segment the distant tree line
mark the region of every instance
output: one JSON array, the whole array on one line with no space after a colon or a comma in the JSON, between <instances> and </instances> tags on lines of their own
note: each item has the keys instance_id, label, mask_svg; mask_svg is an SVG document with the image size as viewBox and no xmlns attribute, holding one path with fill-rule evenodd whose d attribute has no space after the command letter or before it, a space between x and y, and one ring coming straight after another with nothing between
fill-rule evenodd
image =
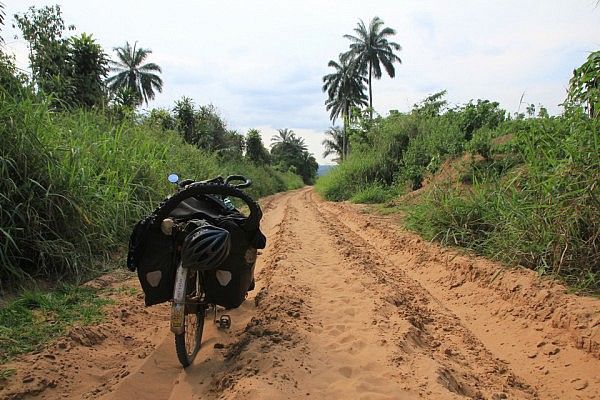
<instances>
[{"instance_id":1,"label":"distant tree line","mask_svg":"<svg viewBox=\"0 0 600 400\"><path fill-rule=\"evenodd\" d=\"M297 136L294 131L286 128L278 130L278 134L272 137L270 151L265 147L259 129L250 129L245 136L240 134L234 130L229 130L214 105L196 106L192 99L184 96L176 102L172 110L161 108L156 108L151 111L146 119L147 123L157 126L164 130L175 130L189 143L205 150L218 153L221 157L230 157L235 158L244 157L256 165L269 165L282 172L290 171L301 176L305 184L312 184L316 177L318 165L313 155L308 152L304 139Z\"/></svg>"}]
</instances>

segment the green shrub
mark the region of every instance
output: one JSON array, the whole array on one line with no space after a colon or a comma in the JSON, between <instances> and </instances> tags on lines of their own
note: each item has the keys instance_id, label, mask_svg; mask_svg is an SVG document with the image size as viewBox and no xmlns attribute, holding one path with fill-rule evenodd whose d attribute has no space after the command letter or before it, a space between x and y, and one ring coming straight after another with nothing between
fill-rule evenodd
<instances>
[{"instance_id":1,"label":"green shrub","mask_svg":"<svg viewBox=\"0 0 600 400\"><path fill-rule=\"evenodd\" d=\"M463 171L459 181L471 185L436 187L414 205L407 206L407 225L428 238L471 249L488 257L525 266L543 273L559 275L571 283L596 291L600 290L600 161L600 120L585 115L582 110L569 109L564 116L550 117L543 113L537 118L505 120L506 113L498 107L498 103L479 100L440 114L446 105L437 93L408 114L393 112L389 117L376 119L351 139L351 156L317 183L317 190L330 200L351 200L358 202L382 201L403 186L418 189L426 175L436 173L444 161L454 157L459 158L464 150L484 158L472 157L467 171Z\"/></svg>"},{"instance_id":2,"label":"green shrub","mask_svg":"<svg viewBox=\"0 0 600 400\"><path fill-rule=\"evenodd\" d=\"M515 147L519 156L486 163L481 167L487 172L475 179L473 191L437 189L408 212L406 225L429 238L434 238L443 242L470 248L481 254L513 264L519 264L544 273L559 275L571 283L590 290L600 290L600 186L600 158L596 155L600 154L600 122L580 115L569 118L536 120L524 125L515 134ZM520 160L524 163L513 169L515 160Z\"/></svg>"},{"instance_id":3,"label":"green shrub","mask_svg":"<svg viewBox=\"0 0 600 400\"><path fill-rule=\"evenodd\" d=\"M473 155L478 155L482 156L486 160L492 160L492 136L490 128L481 128L474 133L472 138L467 144L465 149Z\"/></svg>"},{"instance_id":4,"label":"green shrub","mask_svg":"<svg viewBox=\"0 0 600 400\"><path fill-rule=\"evenodd\" d=\"M370 184L363 187L350 199L351 202L356 203L372 204L377 203L383 203L389 200L395 196L397 192L389 187L385 187L379 184Z\"/></svg>"}]
</instances>

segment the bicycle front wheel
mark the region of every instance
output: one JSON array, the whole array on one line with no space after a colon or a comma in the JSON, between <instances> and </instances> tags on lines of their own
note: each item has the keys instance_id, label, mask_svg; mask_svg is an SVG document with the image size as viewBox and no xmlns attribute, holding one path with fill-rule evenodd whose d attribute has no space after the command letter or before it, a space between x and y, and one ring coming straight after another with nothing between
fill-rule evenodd
<instances>
[{"instance_id":1,"label":"bicycle front wheel","mask_svg":"<svg viewBox=\"0 0 600 400\"><path fill-rule=\"evenodd\" d=\"M185 293L186 293L183 319L183 332L179 334L175 334L175 344L177 356L180 362L184 368L192 364L201 346L201 342L206 312L206 308L203 299L203 292L200 274L194 271L189 271L188 279L185 280L186 284Z\"/></svg>"}]
</instances>

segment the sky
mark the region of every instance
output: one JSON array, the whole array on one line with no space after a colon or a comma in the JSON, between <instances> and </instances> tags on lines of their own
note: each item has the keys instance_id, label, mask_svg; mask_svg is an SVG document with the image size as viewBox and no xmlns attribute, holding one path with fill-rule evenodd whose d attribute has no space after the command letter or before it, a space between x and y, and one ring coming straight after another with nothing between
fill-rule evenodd
<instances>
[{"instance_id":1,"label":"sky","mask_svg":"<svg viewBox=\"0 0 600 400\"><path fill-rule=\"evenodd\" d=\"M322 76L330 72L326 63L348 49L349 41L342 36L352 33L360 18L367 22L376 15L397 32L393 40L402 46L394 80L385 76L373 83L373 104L376 112L385 117L391 110L408 111L427 95L446 89L450 104L461 104L481 98L497 101L510 112L524 111L525 104L544 105L551 114L558 114L573 70L584 62L589 53L600 49L600 6L596 0L504 0L424 1L392 0L287 1L187 0L102 1L60 0L48 1L0 0L6 5L7 21L3 32L8 50L15 53L19 67L27 68L27 43L13 35L20 33L11 27L13 13L24 13L29 6L60 4L66 24L77 26L75 33L90 32L111 56L113 48L129 41L154 51L149 60L161 65L164 89L148 107L172 108L175 101L185 95L193 99L196 105L215 104L229 128L244 133L251 128L259 129L267 146L278 128L292 129L304 139L320 164L333 163L322 157L324 132L332 124L324 105L326 97L322 90Z\"/></svg>"}]
</instances>

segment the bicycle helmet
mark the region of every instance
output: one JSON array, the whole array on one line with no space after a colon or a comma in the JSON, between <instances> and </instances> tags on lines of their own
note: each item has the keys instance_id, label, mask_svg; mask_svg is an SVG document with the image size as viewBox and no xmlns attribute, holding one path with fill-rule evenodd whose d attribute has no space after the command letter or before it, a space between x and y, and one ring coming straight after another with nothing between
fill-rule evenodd
<instances>
[{"instance_id":1,"label":"bicycle helmet","mask_svg":"<svg viewBox=\"0 0 600 400\"><path fill-rule=\"evenodd\" d=\"M202 270L209 270L220 266L229 255L231 245L229 231L207 224L193 230L184 240L181 252L181 260L183 268L192 268Z\"/></svg>"}]
</instances>

